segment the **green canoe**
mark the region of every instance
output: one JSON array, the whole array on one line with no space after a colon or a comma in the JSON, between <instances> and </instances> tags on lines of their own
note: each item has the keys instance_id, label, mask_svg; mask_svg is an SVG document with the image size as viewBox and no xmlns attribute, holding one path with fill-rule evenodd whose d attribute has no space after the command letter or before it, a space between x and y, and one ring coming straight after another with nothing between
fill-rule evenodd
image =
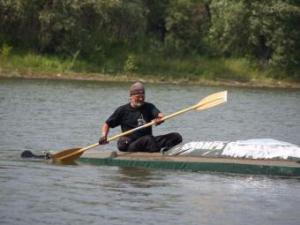
<instances>
[{"instance_id":1,"label":"green canoe","mask_svg":"<svg viewBox=\"0 0 300 225\"><path fill-rule=\"evenodd\" d=\"M132 167L141 168L162 169L179 170L190 171L203 171L229 173L250 174L258 174L282 176L300 176L300 164L298 161L286 160L262 160L246 159L206 157L176 156L166 156L159 153L127 153L119 152L104 151L100 152L86 152L77 160L82 163L87 163L95 165L104 165L111 166Z\"/></svg>"}]
</instances>

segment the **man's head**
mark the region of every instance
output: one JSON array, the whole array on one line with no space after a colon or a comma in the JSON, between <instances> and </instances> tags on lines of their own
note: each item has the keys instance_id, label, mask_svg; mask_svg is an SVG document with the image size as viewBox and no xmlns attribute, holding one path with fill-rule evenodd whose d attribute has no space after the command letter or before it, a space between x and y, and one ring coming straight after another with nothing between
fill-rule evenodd
<instances>
[{"instance_id":1,"label":"man's head","mask_svg":"<svg viewBox=\"0 0 300 225\"><path fill-rule=\"evenodd\" d=\"M145 94L145 89L143 83L138 81L131 85L130 90L130 96L141 94L145 95L143 94Z\"/></svg>"},{"instance_id":2,"label":"man's head","mask_svg":"<svg viewBox=\"0 0 300 225\"><path fill-rule=\"evenodd\" d=\"M130 90L130 102L132 107L137 108L143 105L145 100L145 89L143 83L138 81L131 85Z\"/></svg>"}]
</instances>

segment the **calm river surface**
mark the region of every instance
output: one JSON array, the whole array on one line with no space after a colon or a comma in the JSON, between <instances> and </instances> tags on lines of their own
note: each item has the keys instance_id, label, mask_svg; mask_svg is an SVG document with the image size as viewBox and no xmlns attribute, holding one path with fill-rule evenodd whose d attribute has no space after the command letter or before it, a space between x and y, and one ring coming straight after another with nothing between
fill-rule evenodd
<instances>
[{"instance_id":1,"label":"calm river surface","mask_svg":"<svg viewBox=\"0 0 300 225\"><path fill-rule=\"evenodd\" d=\"M98 142L101 125L116 107L127 102L129 83L109 83L74 81L5 79L0 79L0 224L6 225L51 224L59 225L92 224L125 224L132 225L151 224L194 225L203 224L300 225L300 180L295 178L286 178L262 176L156 170L130 169L126 168L84 165L60 166L41 162L20 160L20 153L24 150L30 150L37 153L47 150L59 151L68 148L85 146ZM154 134L161 134L172 131L180 132L184 138L184 142L207 140L231 141L255 138L271 138L300 145L300 90L254 89L226 88L229 92L228 103L202 112L191 112L173 119L154 129ZM146 99L156 104L166 115L199 102L204 96L226 89L221 87L214 87L175 85L157 85L147 84ZM116 150L115 142L103 147L98 147L94 151ZM111 134L118 134L120 129L113 129Z\"/></svg>"}]
</instances>

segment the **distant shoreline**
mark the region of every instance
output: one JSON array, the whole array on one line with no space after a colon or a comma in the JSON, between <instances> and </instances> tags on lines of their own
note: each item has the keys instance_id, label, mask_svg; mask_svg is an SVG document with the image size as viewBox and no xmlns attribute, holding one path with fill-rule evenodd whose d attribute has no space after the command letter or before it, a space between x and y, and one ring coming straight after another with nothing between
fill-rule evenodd
<instances>
[{"instance_id":1,"label":"distant shoreline","mask_svg":"<svg viewBox=\"0 0 300 225\"><path fill-rule=\"evenodd\" d=\"M56 73L34 72L28 71L24 72L16 71L8 71L0 69L0 78L12 78L35 79L40 79L63 80L75 80L90 81L113 82L130 82L138 80L148 83L155 83L178 84L194 84L209 86L222 86L235 87L258 88L281 88L300 89L300 83L294 82L283 81L270 79L266 80L253 80L246 82L242 82L231 80L216 80L218 81L203 79L195 79L181 78L179 77L173 78L170 76L154 76L134 74L127 75L125 74L120 74L114 75L110 74L90 73L76 73L72 72L64 73Z\"/></svg>"}]
</instances>

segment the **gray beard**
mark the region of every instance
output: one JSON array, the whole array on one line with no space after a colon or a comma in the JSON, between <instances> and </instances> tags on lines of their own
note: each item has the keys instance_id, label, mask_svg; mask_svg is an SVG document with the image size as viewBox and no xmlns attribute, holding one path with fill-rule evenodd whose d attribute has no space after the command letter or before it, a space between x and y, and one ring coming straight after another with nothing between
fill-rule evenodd
<instances>
[{"instance_id":1,"label":"gray beard","mask_svg":"<svg viewBox=\"0 0 300 225\"><path fill-rule=\"evenodd\" d=\"M135 106L137 108L141 107L144 103L136 103Z\"/></svg>"},{"instance_id":2,"label":"gray beard","mask_svg":"<svg viewBox=\"0 0 300 225\"><path fill-rule=\"evenodd\" d=\"M134 108L139 108L145 104L143 103L131 103L131 106Z\"/></svg>"}]
</instances>

